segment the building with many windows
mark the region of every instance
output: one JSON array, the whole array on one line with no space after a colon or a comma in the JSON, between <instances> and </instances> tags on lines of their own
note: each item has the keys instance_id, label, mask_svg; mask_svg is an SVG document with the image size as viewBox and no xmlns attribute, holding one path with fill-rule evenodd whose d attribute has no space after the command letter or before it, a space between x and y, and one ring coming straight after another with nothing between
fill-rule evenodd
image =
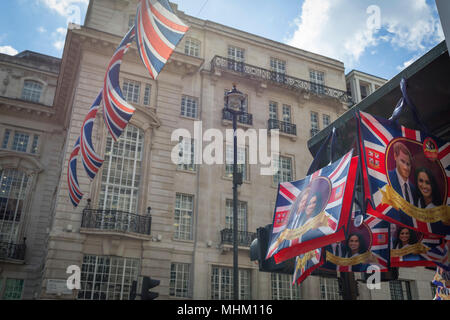
<instances>
[{"instance_id":1,"label":"building with many windows","mask_svg":"<svg viewBox=\"0 0 450 320\"><path fill-rule=\"evenodd\" d=\"M300 179L305 175L312 159L306 145L308 139L335 120L346 111L350 100L347 94L343 63L219 24L186 15L174 5L177 15L191 27L156 80L151 79L141 62L134 43L125 56L121 67L120 80L124 96L137 110L118 141L114 142L104 124L101 111L97 115L93 135L95 149L105 160L95 179L90 182L80 163L77 174L84 197L77 209L73 207L68 197L67 174L68 160L86 114L102 87L107 65L115 49L134 21L138 0L91 0L84 25L71 27L67 34L54 105L67 111L67 141L64 145L64 133L57 137L64 146L55 166L59 173L52 173L55 202L46 212L52 213L46 241L42 244L44 259L32 287L25 290L24 298L97 300L102 299L129 299L132 282L146 275L161 281L156 290L162 299L231 299L233 279L232 264L232 165L227 159L232 158L232 146L226 142L226 129L231 129L231 115L224 110L224 94L235 84L246 95L245 112L237 121L240 129L264 129L269 138L273 129L279 129L280 155L278 159L279 171L273 176L260 175L262 165L249 163L253 150L247 139L238 149L239 171L243 173L243 183L239 188L238 218L239 260L239 299L340 299L337 279L310 276L299 288L290 286L291 276L259 272L256 264L249 259L249 249L257 228L271 223L278 182ZM212 141L207 129L219 129L223 134L223 141L216 141L223 151L225 163L195 164L192 150L206 150ZM81 273L81 286L79 290L68 291L65 285L69 266L79 266ZM39 83L23 85L24 97L35 100L39 90ZM390 290L398 297L408 297L407 290L416 287L412 282ZM7 285L12 295L19 291L20 283L10 281ZM362 290L360 298L390 297L386 290L378 297ZM186 128L190 135L172 137L173 131ZM187 160L180 165L172 161L174 155ZM416 293L415 298L431 299L431 288L428 295ZM30 135L29 154L34 150L34 136ZM10 279L25 279L29 275L14 275ZM10 127L9 135L14 141L15 129ZM194 128L200 128L203 134L194 135ZM43 204L48 206L53 202L40 198Z\"/></svg>"},{"instance_id":2,"label":"building with many windows","mask_svg":"<svg viewBox=\"0 0 450 320\"><path fill-rule=\"evenodd\" d=\"M67 98L62 92L63 79L59 78L61 63L60 59L29 51L25 51L13 56L0 54L0 299L30 299L38 296L40 287L48 234L51 226L53 207L56 197L57 187L61 172L62 158L68 121L66 110ZM58 99L55 99L58 81L60 94Z\"/></svg>"},{"instance_id":3,"label":"building with many windows","mask_svg":"<svg viewBox=\"0 0 450 320\"><path fill-rule=\"evenodd\" d=\"M377 90L385 83L389 81L383 78L368 74L364 72L356 70L351 70L346 76L346 82L347 90L351 96L354 103L358 103Z\"/></svg>"}]
</instances>

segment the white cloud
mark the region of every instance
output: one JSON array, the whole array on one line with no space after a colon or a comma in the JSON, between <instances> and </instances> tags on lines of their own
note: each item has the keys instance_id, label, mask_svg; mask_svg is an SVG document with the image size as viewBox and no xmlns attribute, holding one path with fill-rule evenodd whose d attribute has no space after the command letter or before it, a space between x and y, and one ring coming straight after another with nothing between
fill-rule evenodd
<instances>
[{"instance_id":1,"label":"white cloud","mask_svg":"<svg viewBox=\"0 0 450 320\"><path fill-rule=\"evenodd\" d=\"M310 51L343 61L348 68L354 67L365 52L373 49L382 42L387 42L394 48L405 48L413 52L422 51L444 39L441 25L434 8L426 4L426 0L398 0L394 1L352 0L304 0L301 14L296 20L297 29L293 35L285 41L289 44ZM375 4L379 7L381 29L369 28L368 24L375 15L371 10L368 14L367 8Z\"/></svg>"},{"instance_id":2,"label":"white cloud","mask_svg":"<svg viewBox=\"0 0 450 320\"><path fill-rule=\"evenodd\" d=\"M58 50L62 50L64 48L65 42L65 38L67 33L67 29L65 28L59 27L61 28L57 28L55 32L52 33L53 42L53 46Z\"/></svg>"},{"instance_id":3,"label":"white cloud","mask_svg":"<svg viewBox=\"0 0 450 320\"><path fill-rule=\"evenodd\" d=\"M18 51L12 47L10 46L0 46L0 53L9 55L13 56L19 53L18 52Z\"/></svg>"},{"instance_id":4,"label":"white cloud","mask_svg":"<svg viewBox=\"0 0 450 320\"><path fill-rule=\"evenodd\" d=\"M48 31L44 28L46 27L41 26L36 30L40 33L45 33Z\"/></svg>"},{"instance_id":5,"label":"white cloud","mask_svg":"<svg viewBox=\"0 0 450 320\"><path fill-rule=\"evenodd\" d=\"M41 2L51 9L57 12L58 13L62 16L67 17L72 14L71 11L71 6L82 5L87 5L89 2L89 0L38 0Z\"/></svg>"}]
</instances>

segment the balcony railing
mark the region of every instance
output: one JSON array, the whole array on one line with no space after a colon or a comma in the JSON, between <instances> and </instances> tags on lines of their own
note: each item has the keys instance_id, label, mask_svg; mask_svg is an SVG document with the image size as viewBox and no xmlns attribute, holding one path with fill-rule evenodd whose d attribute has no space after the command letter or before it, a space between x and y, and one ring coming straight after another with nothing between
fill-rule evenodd
<instances>
[{"instance_id":1,"label":"balcony railing","mask_svg":"<svg viewBox=\"0 0 450 320\"><path fill-rule=\"evenodd\" d=\"M253 120L252 115L253 114L245 113L241 115L238 115L237 119L237 123L238 122L242 124L249 125L251 126L253 124ZM222 119L232 121L232 114L224 108L222 111Z\"/></svg>"},{"instance_id":2,"label":"balcony railing","mask_svg":"<svg viewBox=\"0 0 450 320\"><path fill-rule=\"evenodd\" d=\"M258 80L265 80L292 90L310 92L322 96L327 96L338 99L345 103L351 104L352 102L351 98L346 91L332 88L305 80L289 76L283 73L280 73L255 66L250 65L243 62L238 62L232 59L219 56L215 56L211 62L211 68L214 73L216 68L222 70L241 74L242 76Z\"/></svg>"},{"instance_id":3,"label":"balcony railing","mask_svg":"<svg viewBox=\"0 0 450 320\"><path fill-rule=\"evenodd\" d=\"M274 119L269 119L268 122L268 129L270 130L274 129L278 129L281 131L280 132L292 135L297 135L296 125L288 122L285 122Z\"/></svg>"},{"instance_id":4,"label":"balcony railing","mask_svg":"<svg viewBox=\"0 0 450 320\"><path fill-rule=\"evenodd\" d=\"M21 261L25 260L25 255L26 247L25 243L21 244L18 244L6 242L0 242L0 259L9 259Z\"/></svg>"},{"instance_id":5,"label":"balcony railing","mask_svg":"<svg viewBox=\"0 0 450 320\"><path fill-rule=\"evenodd\" d=\"M254 239L258 236L257 235L256 233L242 231L238 231L238 246L249 247ZM226 244L233 245L233 230L231 229L224 229L222 230L221 231L221 244Z\"/></svg>"},{"instance_id":6,"label":"balcony railing","mask_svg":"<svg viewBox=\"0 0 450 320\"><path fill-rule=\"evenodd\" d=\"M127 233L134 233L144 235L150 235L151 229L151 215L139 215L122 211L116 210L85 209L84 208L82 221L81 228Z\"/></svg>"}]
</instances>

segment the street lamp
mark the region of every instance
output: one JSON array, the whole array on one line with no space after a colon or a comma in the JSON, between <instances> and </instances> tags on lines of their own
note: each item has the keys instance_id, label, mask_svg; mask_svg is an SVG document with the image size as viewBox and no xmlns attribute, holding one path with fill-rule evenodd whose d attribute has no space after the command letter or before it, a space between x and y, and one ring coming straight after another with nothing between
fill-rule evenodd
<instances>
[{"instance_id":1,"label":"street lamp","mask_svg":"<svg viewBox=\"0 0 450 320\"><path fill-rule=\"evenodd\" d=\"M225 93L225 110L232 115L233 131L233 172L233 292L235 301L239 299L238 280L239 280L238 267L238 223L237 208L238 196L237 189L239 184L242 184L242 174L238 175L237 168L237 137L236 133L237 127L237 116L244 114L243 105L245 98L244 94L236 89L236 85L233 83L233 89Z\"/></svg>"}]
</instances>

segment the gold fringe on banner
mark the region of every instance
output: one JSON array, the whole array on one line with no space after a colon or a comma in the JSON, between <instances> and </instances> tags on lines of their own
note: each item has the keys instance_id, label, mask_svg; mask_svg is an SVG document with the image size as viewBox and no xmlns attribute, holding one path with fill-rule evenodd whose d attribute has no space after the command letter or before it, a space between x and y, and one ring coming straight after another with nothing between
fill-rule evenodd
<instances>
[{"instance_id":1,"label":"gold fringe on banner","mask_svg":"<svg viewBox=\"0 0 450 320\"><path fill-rule=\"evenodd\" d=\"M409 245L403 248L399 249L392 249L390 253L391 257L401 257L410 254L426 254L430 248L429 248L421 243L417 243L413 245Z\"/></svg>"},{"instance_id":2,"label":"gold fringe on banner","mask_svg":"<svg viewBox=\"0 0 450 320\"><path fill-rule=\"evenodd\" d=\"M363 263L370 263L372 262L368 260L375 260L377 259L373 256L371 251L367 251L364 253L354 257L348 258L339 257L335 255L328 251L327 250L326 256L326 260L331 262L336 265L343 266L348 266L355 265ZM373 263L377 263L377 261L373 261Z\"/></svg>"},{"instance_id":3,"label":"gold fringe on banner","mask_svg":"<svg viewBox=\"0 0 450 320\"><path fill-rule=\"evenodd\" d=\"M441 221L446 224L450 224L450 206L443 205L433 208L424 209L416 207L408 202L399 195L390 185L386 185L386 191L379 189L382 195L381 203L387 204L393 207L394 209L403 211L404 212L411 217L423 222L429 223L433 223Z\"/></svg>"},{"instance_id":4,"label":"gold fringe on banner","mask_svg":"<svg viewBox=\"0 0 450 320\"><path fill-rule=\"evenodd\" d=\"M306 266L308 260L312 259L315 255L315 250L305 253L305 255L300 259L298 259L297 263L296 270L298 270Z\"/></svg>"}]
</instances>

